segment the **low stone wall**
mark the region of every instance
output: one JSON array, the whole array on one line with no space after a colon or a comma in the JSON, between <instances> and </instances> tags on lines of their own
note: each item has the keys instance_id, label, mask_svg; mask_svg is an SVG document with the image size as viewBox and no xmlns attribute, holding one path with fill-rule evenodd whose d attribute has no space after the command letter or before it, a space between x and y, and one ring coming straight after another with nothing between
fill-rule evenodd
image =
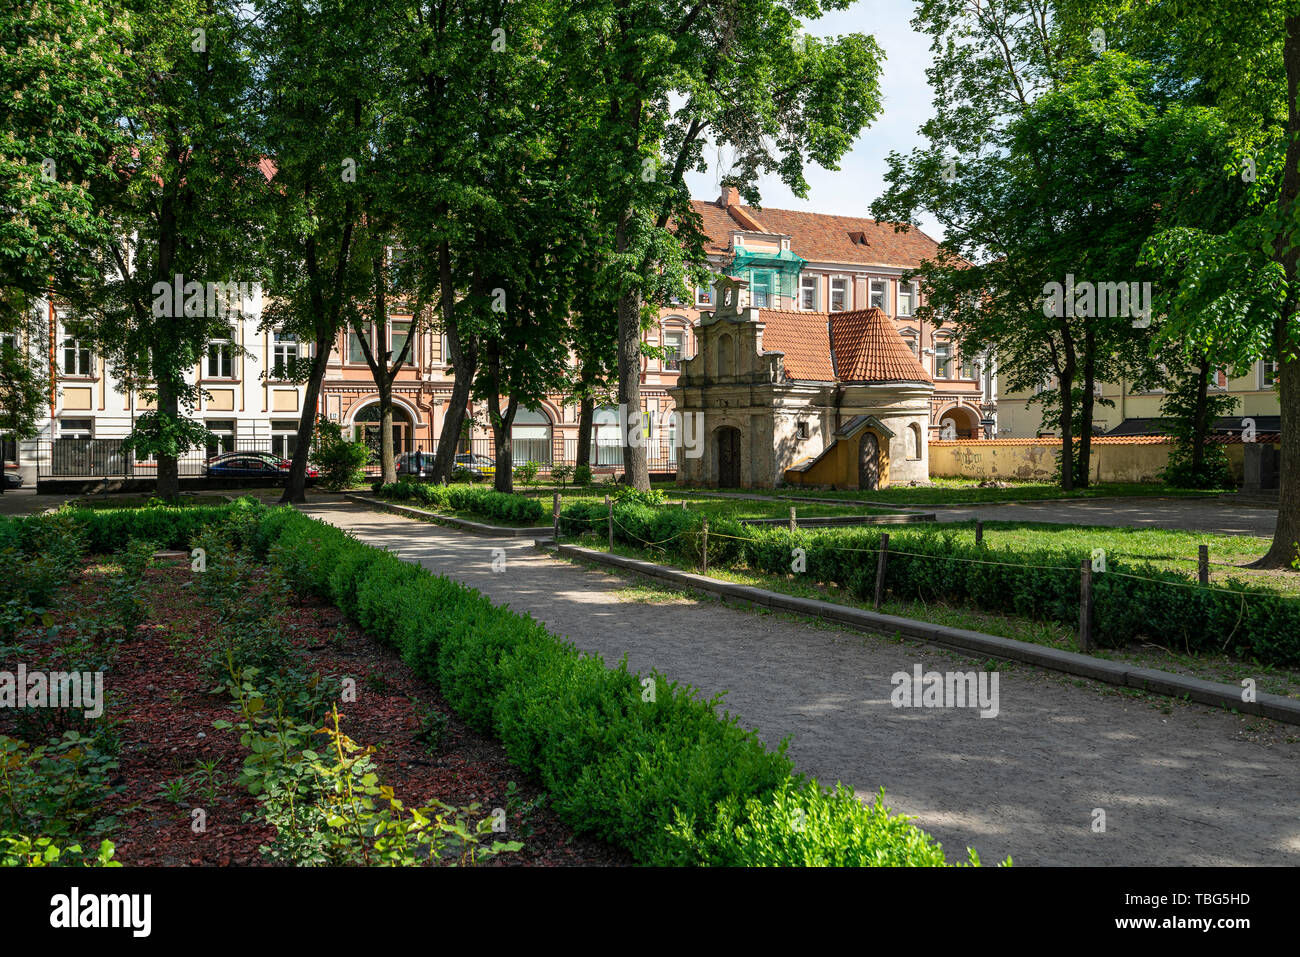
<instances>
[{"instance_id":1,"label":"low stone wall","mask_svg":"<svg viewBox=\"0 0 1300 957\"><path fill-rule=\"evenodd\" d=\"M930 475L936 477L961 477L990 479L1051 480L1056 472L1060 441L1052 438L1012 438L984 440L933 441L929 443ZM1159 473L1167 466L1171 446L1169 438L1161 436L1138 437L1093 437L1090 461L1091 480L1095 482L1159 482Z\"/></svg>"}]
</instances>

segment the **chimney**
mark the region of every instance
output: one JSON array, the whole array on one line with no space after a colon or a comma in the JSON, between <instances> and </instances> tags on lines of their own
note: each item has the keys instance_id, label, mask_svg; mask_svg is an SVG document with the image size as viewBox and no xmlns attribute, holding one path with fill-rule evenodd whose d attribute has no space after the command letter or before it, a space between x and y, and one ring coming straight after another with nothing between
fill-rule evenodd
<instances>
[{"instance_id":1,"label":"chimney","mask_svg":"<svg viewBox=\"0 0 1300 957\"><path fill-rule=\"evenodd\" d=\"M732 186L724 187L718 201L718 206L724 210L739 204L740 200L738 189Z\"/></svg>"}]
</instances>

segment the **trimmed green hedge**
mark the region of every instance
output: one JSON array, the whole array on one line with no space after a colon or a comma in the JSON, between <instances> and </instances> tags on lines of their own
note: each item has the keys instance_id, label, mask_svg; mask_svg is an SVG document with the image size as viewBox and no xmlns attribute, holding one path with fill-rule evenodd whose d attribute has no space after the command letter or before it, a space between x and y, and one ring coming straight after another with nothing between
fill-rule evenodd
<instances>
[{"instance_id":1,"label":"trimmed green hedge","mask_svg":"<svg viewBox=\"0 0 1300 957\"><path fill-rule=\"evenodd\" d=\"M275 565L295 590L325 596L379 639L395 647L415 671L437 686L468 725L499 736L513 765L543 782L559 815L577 831L593 834L627 849L638 863L653 865L946 865L941 845L880 803L865 806L846 788L828 792L815 781L793 773L783 745L774 753L729 715L718 717L712 702L656 673L644 678L629 671L625 660L614 669L553 635L532 618L498 606L473 589L440 577L289 508L266 508L249 500L219 508L80 510L73 513L95 551L115 550L135 536L187 547L204 524L223 522L255 557ZM0 541L18 539L34 517L0 525Z\"/></svg>"},{"instance_id":2,"label":"trimmed green hedge","mask_svg":"<svg viewBox=\"0 0 1300 957\"><path fill-rule=\"evenodd\" d=\"M65 508L58 513L70 515L85 530L88 550L93 553L107 554L123 550L131 538L153 540L162 548L176 549L189 548L193 537L201 530L215 523L226 522L240 515L260 515L265 509L250 496L222 506L147 507L116 509ZM41 526L49 521L49 516L38 514L0 519L0 548L6 542L17 541L26 550L30 550Z\"/></svg>"},{"instance_id":3,"label":"trimmed green hedge","mask_svg":"<svg viewBox=\"0 0 1300 957\"><path fill-rule=\"evenodd\" d=\"M483 487L456 485L446 485L403 480L393 483L375 483L372 487L374 494L384 498L400 501L414 501L430 507L467 511L484 517L524 524L536 524L542 521L545 511L541 501L523 495L502 493Z\"/></svg>"},{"instance_id":4,"label":"trimmed green hedge","mask_svg":"<svg viewBox=\"0 0 1300 957\"><path fill-rule=\"evenodd\" d=\"M1235 580L1223 586L1200 587L1190 575L1110 559L1107 572L1093 576L1093 637L1098 643L1116 648L1142 638L1190 651L1223 652L1277 666L1300 667L1300 600ZM930 528L891 529L885 588L898 598L968 602L979 608L1078 626L1080 561L1092 557L1086 549L1050 549L1023 551L959 541L953 532ZM860 599L874 595L876 559L883 528L790 529L747 525L735 520L712 518L709 525L708 560L711 567L747 568L780 577L791 573L793 549L804 549L807 580L845 588ZM621 504L615 506L615 539L622 543L659 552L689 567L702 559L701 516L680 509ZM608 513L602 503L573 503L561 512L561 534L571 536L591 531L604 539ZM1115 572L1141 576L1152 581L1123 577Z\"/></svg>"},{"instance_id":5,"label":"trimmed green hedge","mask_svg":"<svg viewBox=\"0 0 1300 957\"><path fill-rule=\"evenodd\" d=\"M656 674L644 679L628 671L625 660L613 669L551 634L533 618L499 607L472 589L437 576L293 511L276 509L262 525L269 558L296 587L327 596L374 635L396 647L410 666L437 686L460 715L474 728L498 735L515 767L538 778L553 795L553 808L573 827L626 848L643 864L945 864L942 848L927 835L879 806L864 806L845 788L829 794L813 781L794 775L782 748L773 754L730 716L719 718L710 702Z\"/></svg>"}]
</instances>

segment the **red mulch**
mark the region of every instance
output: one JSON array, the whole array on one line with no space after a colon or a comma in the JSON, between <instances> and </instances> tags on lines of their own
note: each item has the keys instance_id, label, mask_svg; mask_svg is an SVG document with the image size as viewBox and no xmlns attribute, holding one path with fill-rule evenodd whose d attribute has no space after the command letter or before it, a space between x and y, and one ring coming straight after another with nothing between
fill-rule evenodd
<instances>
[{"instance_id":1,"label":"red mulch","mask_svg":"<svg viewBox=\"0 0 1300 957\"><path fill-rule=\"evenodd\" d=\"M236 719L225 692L214 694L192 654L173 652L168 636L207 637L203 605L187 584L192 578L188 560L165 558L147 573L152 612L133 640L121 646L105 680L105 719L121 720L120 782L126 789L110 801L121 821L109 836L123 865L219 866L268 864L258 848L274 839L274 827L243 819L258 803L236 780L246 755L235 730L214 730L213 721ZM519 807L543 793L512 768L500 744L467 728L433 688L412 673L395 652L362 632L335 607L310 597L300 606L292 605L280 616L293 645L307 651L310 670L356 680L357 702L340 705L342 731L361 745L374 745L381 783L391 786L407 807L420 807L434 798L457 808L477 802L484 817L498 807L509 807L507 833L497 838L524 841L523 850L491 860L488 866L625 866L632 863L628 854L601 841L576 835L546 807L532 810L525 834ZM217 758L222 778L214 804L192 791L184 805L162 796L165 782L195 771L196 760ZM61 594L59 604L69 610L95 603L105 585L92 564L83 578ZM417 738L421 725L410 698L449 717L446 731L436 754ZM206 833L191 830L191 804L206 811ZM513 806L507 805L507 783L518 786Z\"/></svg>"}]
</instances>

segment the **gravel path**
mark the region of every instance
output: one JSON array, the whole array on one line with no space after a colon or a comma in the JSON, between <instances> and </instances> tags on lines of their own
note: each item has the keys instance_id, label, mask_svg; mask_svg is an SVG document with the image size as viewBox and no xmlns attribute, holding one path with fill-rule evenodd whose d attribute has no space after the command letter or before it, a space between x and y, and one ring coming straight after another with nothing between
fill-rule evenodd
<instances>
[{"instance_id":1,"label":"gravel path","mask_svg":"<svg viewBox=\"0 0 1300 957\"><path fill-rule=\"evenodd\" d=\"M1074 525L1123 526L1264 537L1272 537L1276 524L1276 509L1253 507L1209 499L1189 499L1115 498L1106 499L1010 504L995 504L957 508L932 507L923 510L935 512L938 521L1024 521L1058 523Z\"/></svg>"},{"instance_id":2,"label":"gravel path","mask_svg":"<svg viewBox=\"0 0 1300 957\"><path fill-rule=\"evenodd\" d=\"M791 735L790 755L798 768L828 783L841 779L865 799L884 786L888 802L941 840L952 860L973 846L987 863L1011 855L1019 865L1299 865L1300 861L1300 745L1248 733L1249 720L1161 699L1141 699L1028 667L1001 665L999 715L982 719L974 709L893 708L890 676L920 663L928 670L966 670L971 665L945 650L843 631L787 616L736 609L708 600L637 601L629 592L629 580L553 558L525 542L486 539L348 504L315 501L302 510L439 573L466 582L613 663L626 653L633 670L656 669L709 695L726 691L725 705L772 746ZM494 549L505 549L506 571L491 572ZM1105 811L1105 833L1093 832L1094 808Z\"/></svg>"}]
</instances>

